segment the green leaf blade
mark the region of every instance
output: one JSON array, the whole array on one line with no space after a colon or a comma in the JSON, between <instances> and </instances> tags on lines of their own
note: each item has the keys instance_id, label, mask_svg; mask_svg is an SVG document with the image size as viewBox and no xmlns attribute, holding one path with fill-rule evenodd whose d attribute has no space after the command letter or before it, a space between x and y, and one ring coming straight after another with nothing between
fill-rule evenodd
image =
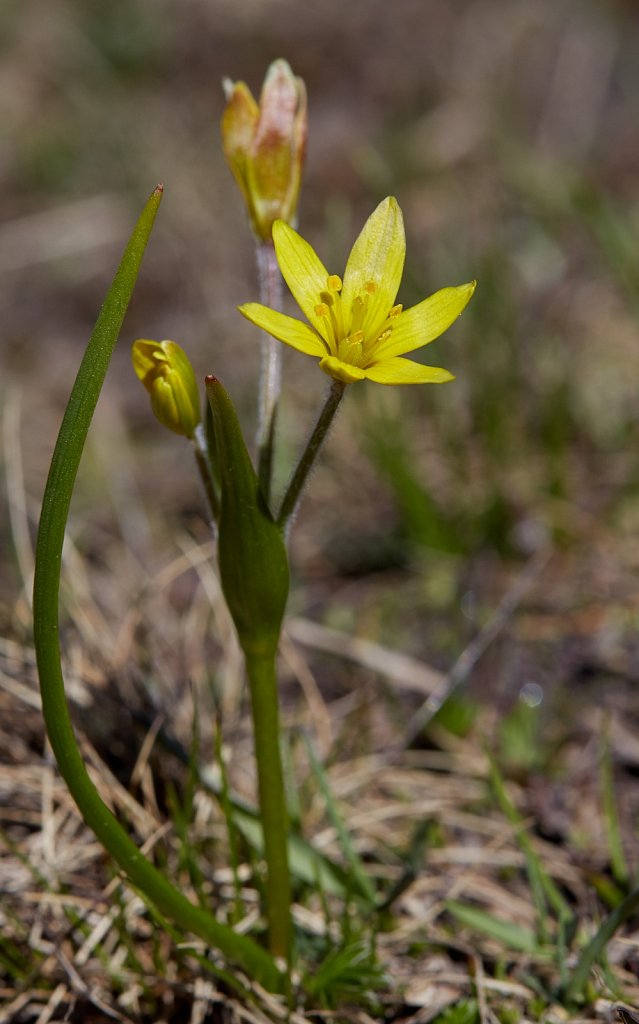
<instances>
[{"instance_id":1,"label":"green leaf blade","mask_svg":"<svg viewBox=\"0 0 639 1024\"><path fill-rule=\"evenodd\" d=\"M532 955L539 955L540 949L534 932L517 924L500 919L481 909L454 901L446 901L446 909L463 924L475 931L482 933L503 945L507 948Z\"/></svg>"},{"instance_id":2,"label":"green leaf blade","mask_svg":"<svg viewBox=\"0 0 639 1024\"><path fill-rule=\"evenodd\" d=\"M134 229L100 313L76 377L53 454L42 505L37 544L34 580L34 639L46 730L62 775L87 824L133 884L157 910L185 930L195 933L272 991L282 991L284 978L272 957L248 937L240 935L191 902L165 878L140 851L99 796L87 772L77 744L66 699L60 656L58 604L62 551L69 508L86 437L128 305L162 197L162 186L158 186L150 197Z\"/></svg>"}]
</instances>

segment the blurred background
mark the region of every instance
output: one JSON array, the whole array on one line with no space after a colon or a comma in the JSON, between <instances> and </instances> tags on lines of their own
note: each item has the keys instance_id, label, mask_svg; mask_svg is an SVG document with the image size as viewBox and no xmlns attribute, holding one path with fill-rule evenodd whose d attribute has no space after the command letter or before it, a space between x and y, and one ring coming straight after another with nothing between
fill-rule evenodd
<instances>
[{"instance_id":1,"label":"blurred background","mask_svg":"<svg viewBox=\"0 0 639 1024\"><path fill-rule=\"evenodd\" d=\"M451 385L388 388L365 381L350 388L293 528L289 632L282 645L281 676L292 820L339 860L315 779L297 737L301 728L313 737L358 850L385 881L414 863L415 827L428 824L428 866L400 908L400 921L429 936L451 892L537 928L514 832L505 859L499 859L509 826L488 789L485 750L493 754L531 834L580 921L594 925L636 882L639 746L639 8L634 0L101 0L0 0L0 865L11 956L44 938L52 985L67 976L49 952L69 940L57 892L75 892L89 906L112 876L47 761L32 645L30 599L35 531L51 452L77 367L132 226L158 180L165 195L80 467L63 560L61 633L66 683L85 756L119 814L142 840L171 832L155 851L174 864L188 828L211 864L226 864L226 834L219 810L198 791L185 764L215 764L213 709L221 709L232 789L253 800L252 738L243 700L241 660L217 581L203 497L187 443L157 425L129 359L134 338L175 339L187 350L199 376L216 373L233 396L249 439L254 435L260 334L234 308L258 297L253 246L239 194L221 155L222 77L245 80L257 94L270 61L283 56L307 83L310 143L298 225L333 273L342 273L351 244L377 202L394 193L403 209L407 234L406 273L398 299L407 307L441 287L478 279L478 291L459 322L418 356L457 375ZM319 410L328 382L314 360L286 349L276 468L280 492ZM425 731L416 710L452 669L463 686ZM445 986L453 976L440 957L453 941L455 960L472 958L444 914L431 977ZM637 936L622 938L610 961L636 993ZM397 965L390 932L380 955L396 980L414 981L419 946ZM162 966L159 993L178 976L157 944L147 962ZM485 972L508 977L507 961L489 946ZM15 991L39 978L26 951ZM563 925L556 958L563 985L567 961ZM152 941L142 928L131 963ZM152 997L146 1020L164 1019ZM503 1019L541 1019L520 1009ZM43 878L56 898L42 903Z\"/></svg>"},{"instance_id":2,"label":"blurred background","mask_svg":"<svg viewBox=\"0 0 639 1024\"><path fill-rule=\"evenodd\" d=\"M478 291L463 318L420 357L454 371L458 380L444 387L387 388L366 383L352 388L313 479L294 532L293 612L417 656L446 670L490 616L538 550L551 551L526 606L476 668L476 691L511 702L531 682L545 696L595 692L620 705L636 680L639 544L639 14L632 0L457 0L330 0L304 5L288 0L57 0L3 0L0 10L0 324L2 430L0 627L11 641L28 641L32 538L54 438L83 348L131 227L156 181L165 183L165 197L85 454L70 524L73 594L68 599L73 626L118 666L135 650L130 616L147 579L191 543L206 544L209 535L199 486L182 441L159 429L130 367L129 344L137 336L175 339L187 349L199 375L217 373L237 401L249 438L254 432L259 333L235 312L236 304L258 297L252 245L239 195L220 152L221 78L244 79L257 94L269 62L283 56L306 82L309 95L309 147L299 224L332 271L341 272L352 241L377 201L396 194L407 222L407 271L399 298L407 306L442 286L478 278ZM135 630L148 615L165 679L187 679L209 670L195 650L207 630L193 621L196 570L166 585L173 627L161 613L139 612ZM312 360L287 350L277 469L281 487L317 412L327 381ZM347 683L341 663L319 673L328 692Z\"/></svg>"}]
</instances>

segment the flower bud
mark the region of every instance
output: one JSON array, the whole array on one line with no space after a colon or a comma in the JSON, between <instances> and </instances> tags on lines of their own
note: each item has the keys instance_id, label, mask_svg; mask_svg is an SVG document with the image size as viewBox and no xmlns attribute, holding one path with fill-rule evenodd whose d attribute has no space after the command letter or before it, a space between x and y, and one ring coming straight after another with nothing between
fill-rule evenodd
<instances>
[{"instance_id":1,"label":"flower bud","mask_svg":"<svg viewBox=\"0 0 639 1024\"><path fill-rule=\"evenodd\" d=\"M262 241L270 242L273 222L279 218L291 224L295 220L300 187L307 132L307 107L305 86L301 79L294 76L287 62L280 58L270 65L265 78L258 106L245 82L223 81L227 103L222 119L222 137L224 153L244 198L254 233Z\"/></svg>"},{"instance_id":2,"label":"flower bud","mask_svg":"<svg viewBox=\"0 0 639 1024\"><path fill-rule=\"evenodd\" d=\"M187 355L178 344L170 340L158 342L139 338L132 345L132 359L135 372L150 395L152 408L156 417L164 426L178 434L191 438L201 420L199 392L194 372Z\"/></svg>"},{"instance_id":3,"label":"flower bud","mask_svg":"<svg viewBox=\"0 0 639 1024\"><path fill-rule=\"evenodd\" d=\"M288 560L284 541L265 501L249 456L232 402L222 385L215 377L209 375L206 379L206 390L212 414L220 474L221 504L218 525L218 557L222 589L236 628L239 640L247 658L273 657L277 650L282 621L287 601L289 582Z\"/></svg>"}]
</instances>

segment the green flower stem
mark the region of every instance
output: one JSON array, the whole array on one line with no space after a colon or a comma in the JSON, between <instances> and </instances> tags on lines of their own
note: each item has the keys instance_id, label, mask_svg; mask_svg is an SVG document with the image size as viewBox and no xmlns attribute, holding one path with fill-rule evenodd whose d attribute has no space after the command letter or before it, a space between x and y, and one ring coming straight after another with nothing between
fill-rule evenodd
<instances>
[{"instance_id":1,"label":"green flower stem","mask_svg":"<svg viewBox=\"0 0 639 1024\"><path fill-rule=\"evenodd\" d=\"M201 423L196 429L193 435L194 452L197 466L208 503L213 523L218 523L220 508L219 499L215 487L205 434Z\"/></svg>"},{"instance_id":2,"label":"green flower stem","mask_svg":"<svg viewBox=\"0 0 639 1024\"><path fill-rule=\"evenodd\" d=\"M246 665L252 704L261 820L263 829L264 851L267 868L267 908L269 932L269 947L272 955L289 960L292 940L291 887L288 860L288 824L279 741L280 733L275 657L269 654L263 656L246 654Z\"/></svg>"},{"instance_id":3,"label":"green flower stem","mask_svg":"<svg viewBox=\"0 0 639 1024\"><path fill-rule=\"evenodd\" d=\"M268 872L266 902L271 953L288 959L291 945L290 888L287 850L287 823L279 745L279 716L275 663L289 585L288 559L283 538L264 500L231 399L217 378L208 376L206 384L219 465L221 502L219 522L218 559L222 589L245 656L251 695L264 848Z\"/></svg>"},{"instance_id":4,"label":"green flower stem","mask_svg":"<svg viewBox=\"0 0 639 1024\"><path fill-rule=\"evenodd\" d=\"M58 604L63 542L73 488L86 437L162 195L159 185L149 200L135 228L101 310L72 389L52 459L43 499L37 544L34 583L34 637L46 730L61 773L86 822L110 855L152 906L186 932L194 933L273 991L283 991L284 977L267 951L190 902L140 851L100 797L89 776L77 744L66 698L60 658Z\"/></svg>"},{"instance_id":5,"label":"green flower stem","mask_svg":"<svg viewBox=\"0 0 639 1024\"><path fill-rule=\"evenodd\" d=\"M281 343L264 333L262 337L257 441L258 455L258 476L261 488L267 503L270 499L274 442L277 411L281 389ZM283 304L282 279L272 242L268 243L258 243L256 250L260 302L280 312Z\"/></svg>"},{"instance_id":6,"label":"green flower stem","mask_svg":"<svg viewBox=\"0 0 639 1024\"><path fill-rule=\"evenodd\" d=\"M277 521L279 527L285 530L291 518L294 514L305 483L323 442L328 432L344 393L347 384L334 379L327 400L291 480L282 503Z\"/></svg>"}]
</instances>

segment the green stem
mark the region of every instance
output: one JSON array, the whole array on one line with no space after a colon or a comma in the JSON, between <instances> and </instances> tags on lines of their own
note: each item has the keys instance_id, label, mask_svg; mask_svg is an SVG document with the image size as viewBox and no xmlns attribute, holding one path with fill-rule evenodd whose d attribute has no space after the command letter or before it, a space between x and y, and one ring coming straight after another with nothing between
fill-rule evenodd
<instances>
[{"instance_id":1,"label":"green stem","mask_svg":"<svg viewBox=\"0 0 639 1024\"><path fill-rule=\"evenodd\" d=\"M257 446L258 450L258 477L263 494L268 504L270 500L274 441L277 412L281 389L281 343L265 333L262 338L259 395ZM257 244L256 252L258 272L259 294L261 303L280 312L283 304L282 279L272 243L261 242Z\"/></svg>"},{"instance_id":2,"label":"green stem","mask_svg":"<svg viewBox=\"0 0 639 1024\"><path fill-rule=\"evenodd\" d=\"M279 527L284 530L294 514L305 483L338 408L347 384L334 379L327 400L291 480L283 500L277 521Z\"/></svg>"},{"instance_id":3,"label":"green stem","mask_svg":"<svg viewBox=\"0 0 639 1024\"><path fill-rule=\"evenodd\" d=\"M76 378L59 433L44 494L37 542L34 584L34 637L46 730L61 773L88 826L131 881L157 910L183 929L199 936L272 990L282 990L283 978L272 957L252 940L237 933L188 900L139 850L98 794L88 774L75 737L65 693L60 657L58 605L63 542L73 489L86 437L163 192L159 185L148 202L134 230L97 321Z\"/></svg>"},{"instance_id":4,"label":"green stem","mask_svg":"<svg viewBox=\"0 0 639 1024\"><path fill-rule=\"evenodd\" d=\"M269 930L269 945L272 955L289 960L292 940L291 901L291 887L288 860L288 825L279 739L280 735L278 697L274 655L252 656L246 654L246 663L252 704L261 816L267 872L267 910Z\"/></svg>"},{"instance_id":5,"label":"green stem","mask_svg":"<svg viewBox=\"0 0 639 1024\"><path fill-rule=\"evenodd\" d=\"M202 425L196 428L193 438L194 451L197 466L208 503L213 523L217 523L219 517L220 505L213 478L205 434Z\"/></svg>"}]
</instances>

